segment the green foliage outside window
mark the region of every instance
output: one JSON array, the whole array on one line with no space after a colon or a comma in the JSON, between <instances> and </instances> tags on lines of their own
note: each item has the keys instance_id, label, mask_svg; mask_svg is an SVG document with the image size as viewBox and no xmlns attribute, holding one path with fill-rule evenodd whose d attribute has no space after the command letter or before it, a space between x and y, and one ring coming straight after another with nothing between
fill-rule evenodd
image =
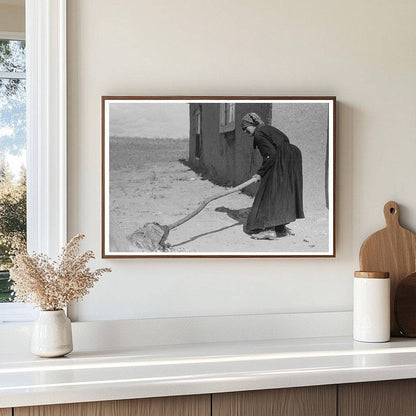
<instances>
[{"instance_id":1,"label":"green foliage outside window","mask_svg":"<svg viewBox=\"0 0 416 416\"><path fill-rule=\"evenodd\" d=\"M22 168L22 174L18 182L14 181L6 162L2 161L0 164L0 302L7 302L12 300L12 294L10 288L9 274L8 270L11 266L11 257L15 249L25 243L26 239L26 174Z\"/></svg>"},{"instance_id":2,"label":"green foliage outside window","mask_svg":"<svg viewBox=\"0 0 416 416\"><path fill-rule=\"evenodd\" d=\"M3 75L0 79L0 302L8 302L12 300L13 296L10 289L11 284L8 270L11 266L11 257L15 249L26 242L26 172L22 166L19 176L14 165L14 175L9 164L10 159L15 165L17 160L22 160L26 143L26 104L25 55L25 42L17 40L0 40L0 71Z\"/></svg>"}]
</instances>

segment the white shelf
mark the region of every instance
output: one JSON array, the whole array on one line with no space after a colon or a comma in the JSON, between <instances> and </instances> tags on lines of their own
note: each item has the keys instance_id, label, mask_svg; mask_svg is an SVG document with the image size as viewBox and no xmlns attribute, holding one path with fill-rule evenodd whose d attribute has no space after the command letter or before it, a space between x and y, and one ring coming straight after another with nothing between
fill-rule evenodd
<instances>
[{"instance_id":1,"label":"white shelf","mask_svg":"<svg viewBox=\"0 0 416 416\"><path fill-rule=\"evenodd\" d=\"M410 378L416 377L416 340L399 338L383 344L366 344L354 342L348 337L307 338L305 339L248 341L159 346L146 346L124 349L100 349L77 351L62 359L42 359L31 356L29 352L9 352L0 354L0 407L4 407L151 397L210 393L330 384Z\"/></svg>"}]
</instances>

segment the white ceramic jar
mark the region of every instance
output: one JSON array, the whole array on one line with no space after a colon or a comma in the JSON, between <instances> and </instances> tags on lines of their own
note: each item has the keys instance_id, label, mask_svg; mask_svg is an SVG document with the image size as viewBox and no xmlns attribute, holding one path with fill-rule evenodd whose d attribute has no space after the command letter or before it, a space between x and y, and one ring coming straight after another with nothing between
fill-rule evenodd
<instances>
[{"instance_id":1,"label":"white ceramic jar","mask_svg":"<svg viewBox=\"0 0 416 416\"><path fill-rule=\"evenodd\" d=\"M354 292L353 299L353 336L354 340L364 342L386 342L390 340L390 282L389 273L385 272L364 272L360 271L354 273L354 283L353 288Z\"/></svg>"},{"instance_id":2,"label":"white ceramic jar","mask_svg":"<svg viewBox=\"0 0 416 416\"><path fill-rule=\"evenodd\" d=\"M39 311L39 318L35 321L33 329L31 348L32 353L41 357L47 357L47 358L64 356L73 350L71 322L63 310L59 310L55 311Z\"/></svg>"}]
</instances>

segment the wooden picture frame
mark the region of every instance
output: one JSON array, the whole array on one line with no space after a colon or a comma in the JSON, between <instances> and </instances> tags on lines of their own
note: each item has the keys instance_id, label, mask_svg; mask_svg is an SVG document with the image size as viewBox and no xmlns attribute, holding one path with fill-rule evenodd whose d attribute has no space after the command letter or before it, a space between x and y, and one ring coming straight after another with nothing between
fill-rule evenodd
<instances>
[{"instance_id":1,"label":"wooden picture frame","mask_svg":"<svg viewBox=\"0 0 416 416\"><path fill-rule=\"evenodd\" d=\"M102 96L102 258L263 257L335 257L336 109L336 96ZM252 183L242 191L215 198L219 194L232 191L234 187L250 179L261 170L261 183ZM248 116L248 123L242 125L243 116L253 113L258 114L260 125L255 117ZM254 129L246 129L245 125L254 125ZM199 204L209 201L204 207Z\"/></svg>"}]
</instances>

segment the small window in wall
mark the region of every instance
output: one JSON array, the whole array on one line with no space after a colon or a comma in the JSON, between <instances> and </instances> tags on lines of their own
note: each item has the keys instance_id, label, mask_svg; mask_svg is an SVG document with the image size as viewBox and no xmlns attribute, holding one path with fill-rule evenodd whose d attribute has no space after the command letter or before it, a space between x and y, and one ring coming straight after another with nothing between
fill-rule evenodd
<instances>
[{"instance_id":1,"label":"small window in wall","mask_svg":"<svg viewBox=\"0 0 416 416\"><path fill-rule=\"evenodd\" d=\"M25 41L21 39L5 39L0 35L0 304L11 302L13 298L8 270L11 266L11 256L16 245L26 243L26 74ZM8 319L13 320L9 315L14 314L14 318L18 318L19 312L14 304L13 310L9 309ZM0 313L0 321L4 320L5 313ZM0 312L4 312L4 308L0 308Z\"/></svg>"},{"instance_id":2,"label":"small window in wall","mask_svg":"<svg viewBox=\"0 0 416 416\"><path fill-rule=\"evenodd\" d=\"M235 130L235 103L221 103L220 106L220 124L219 131L222 133L229 132Z\"/></svg>"},{"instance_id":3,"label":"small window in wall","mask_svg":"<svg viewBox=\"0 0 416 416\"><path fill-rule=\"evenodd\" d=\"M199 109L196 114L196 132L195 151L195 157L199 159L201 156L202 139L201 134L201 112Z\"/></svg>"}]
</instances>

